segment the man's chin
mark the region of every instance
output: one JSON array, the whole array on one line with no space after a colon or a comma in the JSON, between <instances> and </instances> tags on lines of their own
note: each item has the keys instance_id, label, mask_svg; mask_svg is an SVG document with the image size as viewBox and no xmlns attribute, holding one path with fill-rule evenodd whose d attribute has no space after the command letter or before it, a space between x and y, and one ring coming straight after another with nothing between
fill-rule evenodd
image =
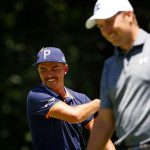
<instances>
[{"instance_id":1,"label":"man's chin","mask_svg":"<svg viewBox=\"0 0 150 150\"><path fill-rule=\"evenodd\" d=\"M47 87L52 90L53 90L54 87L56 87L56 84L51 84L53 83L49 84L45 84L46 86Z\"/></svg>"}]
</instances>

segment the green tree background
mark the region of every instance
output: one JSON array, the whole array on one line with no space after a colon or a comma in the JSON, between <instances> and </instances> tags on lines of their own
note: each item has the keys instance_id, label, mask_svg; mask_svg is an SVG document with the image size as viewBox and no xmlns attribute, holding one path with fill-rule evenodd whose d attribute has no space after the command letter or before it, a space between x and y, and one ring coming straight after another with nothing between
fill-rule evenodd
<instances>
[{"instance_id":1,"label":"green tree background","mask_svg":"<svg viewBox=\"0 0 150 150\"><path fill-rule=\"evenodd\" d=\"M106 58L113 54L113 48L99 33L97 27L90 30L85 29L85 20L92 15L96 0L35 0L0 0L0 40L1 60L0 95L1 98L0 103L0 149L5 150L31 150L32 148L31 138L29 130L26 112L26 99L29 91L33 88L41 83L40 79L36 70L32 65L35 61L37 52L43 47L50 46L60 47L66 56L67 62L69 65L69 71L65 78L65 85L73 90L84 93L91 99L98 98L99 96L99 84L104 61ZM150 12L148 0L136 1L131 0L140 26L150 32ZM84 131L84 136L87 142L89 134Z\"/></svg>"}]
</instances>

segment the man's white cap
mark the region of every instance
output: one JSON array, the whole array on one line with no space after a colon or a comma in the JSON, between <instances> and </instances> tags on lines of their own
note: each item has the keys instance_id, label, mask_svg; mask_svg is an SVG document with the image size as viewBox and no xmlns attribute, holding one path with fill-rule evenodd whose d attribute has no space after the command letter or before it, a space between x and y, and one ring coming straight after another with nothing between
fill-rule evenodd
<instances>
[{"instance_id":1,"label":"man's white cap","mask_svg":"<svg viewBox=\"0 0 150 150\"><path fill-rule=\"evenodd\" d=\"M96 24L95 18L96 19L107 19L113 16L119 12L122 11L133 11L133 8L128 0L98 0L95 5L94 9L94 13L92 17L91 17L87 20L85 25L87 29L89 29L95 26Z\"/></svg>"}]
</instances>

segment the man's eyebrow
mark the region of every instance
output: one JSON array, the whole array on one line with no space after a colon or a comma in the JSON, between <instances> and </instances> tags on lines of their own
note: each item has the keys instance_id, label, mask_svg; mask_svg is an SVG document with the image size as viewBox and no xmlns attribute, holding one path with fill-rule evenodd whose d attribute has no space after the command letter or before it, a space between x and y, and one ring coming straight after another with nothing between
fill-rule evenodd
<instances>
[{"instance_id":1,"label":"man's eyebrow","mask_svg":"<svg viewBox=\"0 0 150 150\"><path fill-rule=\"evenodd\" d=\"M58 68L60 66L57 65L55 65L50 68Z\"/></svg>"},{"instance_id":2,"label":"man's eyebrow","mask_svg":"<svg viewBox=\"0 0 150 150\"><path fill-rule=\"evenodd\" d=\"M38 68L41 69L45 69L47 68L41 67Z\"/></svg>"}]
</instances>

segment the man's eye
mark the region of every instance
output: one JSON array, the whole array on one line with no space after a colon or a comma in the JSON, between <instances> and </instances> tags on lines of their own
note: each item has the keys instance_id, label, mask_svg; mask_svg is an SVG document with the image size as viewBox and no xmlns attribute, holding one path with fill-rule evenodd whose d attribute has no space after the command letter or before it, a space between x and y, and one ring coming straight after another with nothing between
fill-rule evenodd
<instances>
[{"instance_id":1,"label":"man's eye","mask_svg":"<svg viewBox=\"0 0 150 150\"><path fill-rule=\"evenodd\" d=\"M106 24L111 25L113 25L114 21L115 20L111 20Z\"/></svg>"}]
</instances>

